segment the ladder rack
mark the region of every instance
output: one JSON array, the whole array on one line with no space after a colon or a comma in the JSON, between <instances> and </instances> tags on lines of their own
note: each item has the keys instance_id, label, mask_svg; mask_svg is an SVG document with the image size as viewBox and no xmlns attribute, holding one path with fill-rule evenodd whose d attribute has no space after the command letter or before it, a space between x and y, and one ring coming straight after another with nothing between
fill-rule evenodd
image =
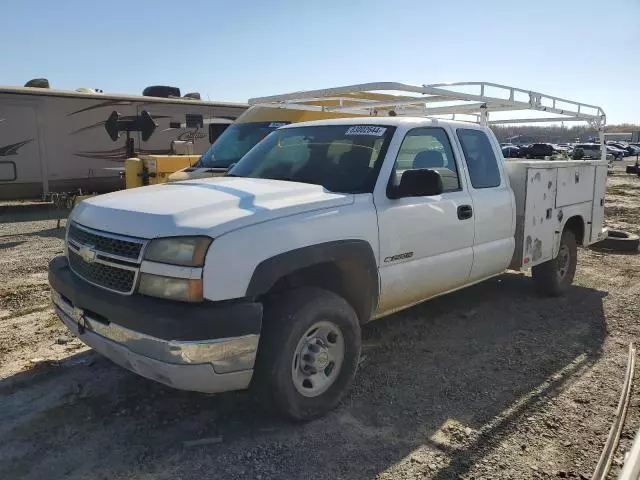
<instances>
[{"instance_id":1,"label":"ladder rack","mask_svg":"<svg viewBox=\"0 0 640 480\"><path fill-rule=\"evenodd\" d=\"M416 85L394 82L374 82L323 89L294 92L286 94L253 98L248 101L250 105L336 112L374 116L450 116L454 120L458 116L472 117L473 121L484 125L547 122L582 121L601 131L606 123L606 115L600 107L518 88L487 82L465 82ZM515 118L489 119L493 112L505 113ZM526 110L536 112L536 116L520 116L516 114Z\"/></svg>"}]
</instances>

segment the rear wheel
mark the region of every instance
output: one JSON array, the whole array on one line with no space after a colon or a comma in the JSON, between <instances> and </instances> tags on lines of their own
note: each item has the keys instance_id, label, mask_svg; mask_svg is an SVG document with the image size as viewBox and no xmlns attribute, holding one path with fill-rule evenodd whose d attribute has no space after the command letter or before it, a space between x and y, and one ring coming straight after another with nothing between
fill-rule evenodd
<instances>
[{"instance_id":1,"label":"rear wheel","mask_svg":"<svg viewBox=\"0 0 640 480\"><path fill-rule=\"evenodd\" d=\"M320 416L336 407L351 384L357 368L361 345L360 327L356 313L346 300L332 292L317 288L304 287L272 297L265 303L265 319L256 362L256 385L263 399L289 418L298 421L307 421Z\"/></svg>"},{"instance_id":2,"label":"rear wheel","mask_svg":"<svg viewBox=\"0 0 640 480\"><path fill-rule=\"evenodd\" d=\"M572 283L574 277L577 264L577 244L574 233L569 230L565 230L562 235L560 244L557 256L553 259L532 268L532 276L535 286L539 293L551 296L559 296L565 293Z\"/></svg>"}]
</instances>

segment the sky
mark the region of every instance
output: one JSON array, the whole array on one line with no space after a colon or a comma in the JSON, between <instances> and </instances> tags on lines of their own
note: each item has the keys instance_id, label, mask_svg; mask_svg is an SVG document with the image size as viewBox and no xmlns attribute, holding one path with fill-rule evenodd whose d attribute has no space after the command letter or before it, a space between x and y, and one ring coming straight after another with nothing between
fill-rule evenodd
<instances>
[{"instance_id":1,"label":"sky","mask_svg":"<svg viewBox=\"0 0 640 480\"><path fill-rule=\"evenodd\" d=\"M490 81L601 106L607 114L607 124L640 123L640 0L453 0L436 2L432 0L286 0L189 0L185 2L160 0L111 0L107 2L67 0L63 2L3 0L2 7L3 26L0 35L0 85L22 85L31 78L47 77L53 88L73 89L81 87L99 88L110 93L140 94L145 86L160 84L178 86L183 93L199 91L205 99L245 102L250 97L376 81L396 81L417 84L463 81Z\"/></svg>"}]
</instances>

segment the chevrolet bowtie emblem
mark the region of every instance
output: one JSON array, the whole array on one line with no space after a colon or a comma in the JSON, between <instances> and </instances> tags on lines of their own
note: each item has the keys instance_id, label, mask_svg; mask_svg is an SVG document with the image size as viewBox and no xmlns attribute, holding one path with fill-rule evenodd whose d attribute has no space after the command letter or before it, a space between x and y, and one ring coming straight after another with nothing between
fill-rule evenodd
<instances>
[{"instance_id":1,"label":"chevrolet bowtie emblem","mask_svg":"<svg viewBox=\"0 0 640 480\"><path fill-rule=\"evenodd\" d=\"M83 246L79 249L78 253L83 260L87 263L93 263L95 260L97 256L96 252L93 246Z\"/></svg>"}]
</instances>

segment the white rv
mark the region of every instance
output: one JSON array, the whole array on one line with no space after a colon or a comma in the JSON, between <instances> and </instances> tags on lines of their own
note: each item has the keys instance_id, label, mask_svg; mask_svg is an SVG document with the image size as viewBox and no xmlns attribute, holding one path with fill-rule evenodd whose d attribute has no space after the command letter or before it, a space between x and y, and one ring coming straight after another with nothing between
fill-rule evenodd
<instances>
[{"instance_id":1,"label":"white rv","mask_svg":"<svg viewBox=\"0 0 640 480\"><path fill-rule=\"evenodd\" d=\"M105 192L125 187L121 174L127 154L125 133L113 141L105 129L105 122L115 110L123 120L135 118L146 110L158 125L152 135L144 142L140 132L131 132L136 153L164 155L173 153L172 142L182 140L193 141L193 154L203 154L210 145L209 126L226 122L231 123L248 107L244 104L201 101L195 96L180 97L178 89L164 88L178 96L165 97L105 94L88 89L74 91L26 87L0 87L0 199L34 198L44 196L51 192L81 190L88 192ZM146 95L161 95L162 89L149 88Z\"/></svg>"}]
</instances>

